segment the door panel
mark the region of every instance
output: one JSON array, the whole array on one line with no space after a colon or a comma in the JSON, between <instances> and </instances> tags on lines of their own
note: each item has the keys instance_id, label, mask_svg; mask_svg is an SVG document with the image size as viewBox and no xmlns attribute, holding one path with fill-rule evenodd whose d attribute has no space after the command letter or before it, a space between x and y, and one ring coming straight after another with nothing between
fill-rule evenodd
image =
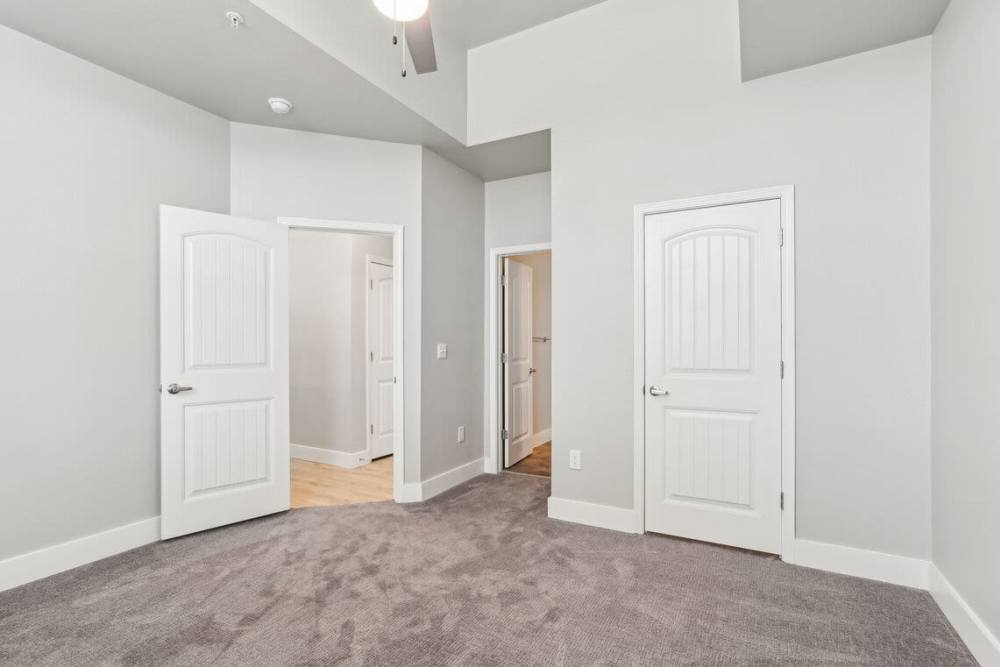
<instances>
[{"instance_id":1,"label":"door panel","mask_svg":"<svg viewBox=\"0 0 1000 667\"><path fill-rule=\"evenodd\" d=\"M780 550L780 292L780 201L773 200L647 216L646 226L646 384L668 391L665 396L646 395L646 526L651 531L776 553Z\"/></svg>"},{"instance_id":2,"label":"door panel","mask_svg":"<svg viewBox=\"0 0 1000 667\"><path fill-rule=\"evenodd\" d=\"M164 539L289 509L287 228L271 223L164 206L160 214L161 374L161 535ZM190 389L170 393L171 384Z\"/></svg>"},{"instance_id":3,"label":"door panel","mask_svg":"<svg viewBox=\"0 0 1000 667\"><path fill-rule=\"evenodd\" d=\"M532 337L533 323L533 268L509 258L504 258L504 274L506 282L503 289L504 309L504 351L507 355L504 367L505 395L504 426L508 436L505 442L505 467L511 466L532 453L533 417Z\"/></svg>"},{"instance_id":4,"label":"door panel","mask_svg":"<svg viewBox=\"0 0 1000 667\"><path fill-rule=\"evenodd\" d=\"M369 279L368 327L369 345L369 446L371 459L393 454L394 369L393 350L393 266L371 260L368 265Z\"/></svg>"}]
</instances>

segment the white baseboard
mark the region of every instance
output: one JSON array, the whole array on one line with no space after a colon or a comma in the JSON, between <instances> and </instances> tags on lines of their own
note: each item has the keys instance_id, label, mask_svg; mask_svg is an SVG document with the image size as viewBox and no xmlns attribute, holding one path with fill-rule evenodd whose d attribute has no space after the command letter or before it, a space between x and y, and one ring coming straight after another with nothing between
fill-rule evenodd
<instances>
[{"instance_id":1,"label":"white baseboard","mask_svg":"<svg viewBox=\"0 0 1000 667\"><path fill-rule=\"evenodd\" d=\"M929 591L947 618L978 662L984 667L1000 667L1000 640L987 626L933 563L929 567Z\"/></svg>"},{"instance_id":2,"label":"white baseboard","mask_svg":"<svg viewBox=\"0 0 1000 667\"><path fill-rule=\"evenodd\" d=\"M632 508L623 508L549 496L548 501L548 517L554 519L629 533L638 533L636 514Z\"/></svg>"},{"instance_id":3,"label":"white baseboard","mask_svg":"<svg viewBox=\"0 0 1000 667\"><path fill-rule=\"evenodd\" d=\"M432 477L421 483L420 500L427 500L484 473L484 464L483 459L479 458Z\"/></svg>"},{"instance_id":4,"label":"white baseboard","mask_svg":"<svg viewBox=\"0 0 1000 667\"><path fill-rule=\"evenodd\" d=\"M546 429L536 433L532 436L531 443L531 447L534 448L551 441L552 438L551 433L551 429Z\"/></svg>"},{"instance_id":5,"label":"white baseboard","mask_svg":"<svg viewBox=\"0 0 1000 667\"><path fill-rule=\"evenodd\" d=\"M160 540L160 517L154 517L10 558L0 561L0 591L9 589L68 570Z\"/></svg>"},{"instance_id":6,"label":"white baseboard","mask_svg":"<svg viewBox=\"0 0 1000 667\"><path fill-rule=\"evenodd\" d=\"M929 561L921 559L838 545L807 540L796 539L790 549L786 549L781 558L791 564L916 588L927 589Z\"/></svg>"},{"instance_id":7,"label":"white baseboard","mask_svg":"<svg viewBox=\"0 0 1000 667\"><path fill-rule=\"evenodd\" d=\"M290 448L291 458L299 459L347 468L355 468L370 463L366 451L354 452L347 452L291 443Z\"/></svg>"}]
</instances>

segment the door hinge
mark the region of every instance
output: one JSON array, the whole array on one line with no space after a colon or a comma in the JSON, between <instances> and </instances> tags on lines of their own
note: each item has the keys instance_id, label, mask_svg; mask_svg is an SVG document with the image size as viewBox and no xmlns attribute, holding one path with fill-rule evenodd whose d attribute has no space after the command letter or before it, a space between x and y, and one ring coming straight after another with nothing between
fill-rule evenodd
<instances>
[{"instance_id":1,"label":"door hinge","mask_svg":"<svg viewBox=\"0 0 1000 667\"><path fill-rule=\"evenodd\" d=\"M507 286L507 275L502 273L501 278L501 285L505 287Z\"/></svg>"},{"instance_id":2,"label":"door hinge","mask_svg":"<svg viewBox=\"0 0 1000 667\"><path fill-rule=\"evenodd\" d=\"M779 362L780 379L784 379L785 375L785 364L783 360Z\"/></svg>"},{"instance_id":3,"label":"door hinge","mask_svg":"<svg viewBox=\"0 0 1000 667\"><path fill-rule=\"evenodd\" d=\"M370 424L370 434L372 434L374 433L374 429L373 424Z\"/></svg>"},{"instance_id":4,"label":"door hinge","mask_svg":"<svg viewBox=\"0 0 1000 667\"><path fill-rule=\"evenodd\" d=\"M784 244L784 231L783 227L779 227L778 238L778 244L781 248Z\"/></svg>"},{"instance_id":5,"label":"door hinge","mask_svg":"<svg viewBox=\"0 0 1000 667\"><path fill-rule=\"evenodd\" d=\"M501 433L501 437L502 441L504 441L508 440L509 434L507 429L503 429Z\"/></svg>"},{"instance_id":6,"label":"door hinge","mask_svg":"<svg viewBox=\"0 0 1000 667\"><path fill-rule=\"evenodd\" d=\"M780 509L784 511L784 492L780 492Z\"/></svg>"},{"instance_id":7,"label":"door hinge","mask_svg":"<svg viewBox=\"0 0 1000 667\"><path fill-rule=\"evenodd\" d=\"M373 280L370 280L370 289L373 290L374 288L374 284Z\"/></svg>"},{"instance_id":8,"label":"door hinge","mask_svg":"<svg viewBox=\"0 0 1000 667\"><path fill-rule=\"evenodd\" d=\"M508 363L508 355L506 352L502 352L504 353L501 353L501 363L504 364Z\"/></svg>"}]
</instances>

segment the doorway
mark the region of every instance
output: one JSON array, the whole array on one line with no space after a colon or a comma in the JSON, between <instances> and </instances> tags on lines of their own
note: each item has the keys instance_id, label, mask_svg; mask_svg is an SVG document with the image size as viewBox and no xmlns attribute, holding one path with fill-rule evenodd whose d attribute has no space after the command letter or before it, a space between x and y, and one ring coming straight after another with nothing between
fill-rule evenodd
<instances>
[{"instance_id":1,"label":"doorway","mask_svg":"<svg viewBox=\"0 0 1000 667\"><path fill-rule=\"evenodd\" d=\"M327 506L391 500L393 496L393 407L394 385L392 236L384 234L361 234L338 231L294 228L289 230L289 308L290 489L291 507Z\"/></svg>"},{"instance_id":2,"label":"doorway","mask_svg":"<svg viewBox=\"0 0 1000 667\"><path fill-rule=\"evenodd\" d=\"M293 229L385 236L391 239L391 282L385 285L379 307L383 324L380 354L384 362L391 348L392 392L383 391L378 416L381 433L391 440L393 453L382 460L391 474L391 499L403 501L404 437L403 293L403 229L401 225L300 219L254 220L168 206L160 206L161 538L166 539L290 509L292 452L290 440L290 333L317 333L317 344L330 346L322 327L310 321L291 323L289 300L308 293L319 283L306 280L302 290L289 290L289 246ZM361 431L362 453L302 445L324 451L322 465L344 463L345 473L369 461L375 422L369 422L368 435ZM339 359L335 365L337 380L362 388L366 386L364 356L358 374L352 360ZM365 342L363 355L368 353L367 318L362 315L344 336ZM304 397L333 412L324 393L306 386ZM368 413L368 393L363 390L353 410ZM306 375L322 365L306 354ZM364 290L344 299L365 304ZM361 263L362 287L366 286L367 256ZM304 479L302 484L322 487L320 479Z\"/></svg>"},{"instance_id":3,"label":"doorway","mask_svg":"<svg viewBox=\"0 0 1000 667\"><path fill-rule=\"evenodd\" d=\"M635 453L636 516L638 529L787 556L794 534L794 322L793 189L787 187L636 206L635 336L635 374L641 393L636 402Z\"/></svg>"},{"instance_id":4,"label":"doorway","mask_svg":"<svg viewBox=\"0 0 1000 667\"><path fill-rule=\"evenodd\" d=\"M551 478L552 471L551 388L551 365L553 338L551 332L551 251L547 246L495 251L491 259L496 280L494 297L491 301L491 338L496 344L493 368L497 385L489 395L491 420L499 431L494 433L496 470Z\"/></svg>"}]
</instances>

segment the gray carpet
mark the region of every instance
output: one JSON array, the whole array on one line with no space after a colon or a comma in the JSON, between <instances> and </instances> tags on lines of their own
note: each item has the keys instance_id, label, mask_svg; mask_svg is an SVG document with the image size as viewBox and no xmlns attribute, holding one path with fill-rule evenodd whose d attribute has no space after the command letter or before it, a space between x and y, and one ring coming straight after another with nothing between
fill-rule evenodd
<instances>
[{"instance_id":1,"label":"gray carpet","mask_svg":"<svg viewBox=\"0 0 1000 667\"><path fill-rule=\"evenodd\" d=\"M976 664L926 592L793 567L767 557L659 536L633 536L550 520L544 517L549 480L519 475L479 478L417 507L383 503L300 510L143 548L0 594L0 663L22 665L158 664L357 665L708 665L791 664L966 665Z\"/></svg>"}]
</instances>

